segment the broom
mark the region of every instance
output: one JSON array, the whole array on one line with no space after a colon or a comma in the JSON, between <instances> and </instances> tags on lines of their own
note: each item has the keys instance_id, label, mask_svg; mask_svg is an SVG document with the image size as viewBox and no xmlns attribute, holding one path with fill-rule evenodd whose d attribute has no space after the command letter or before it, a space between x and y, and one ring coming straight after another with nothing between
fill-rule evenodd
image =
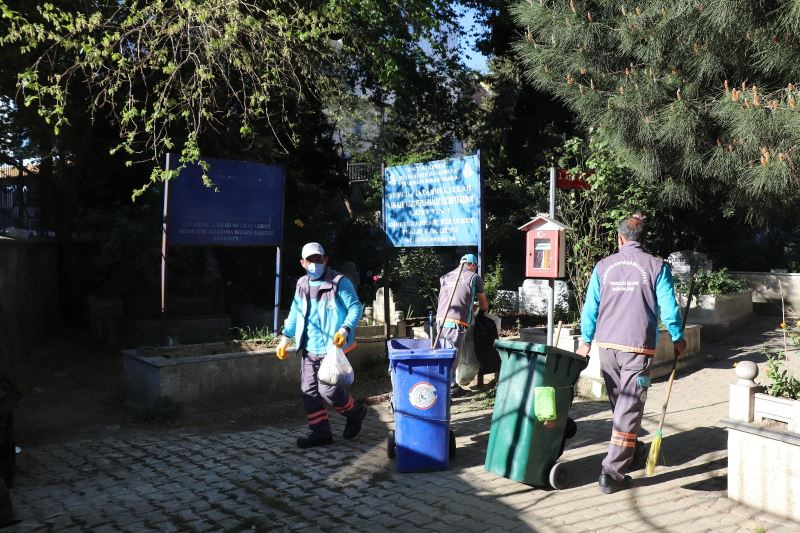
<instances>
[{"instance_id":1,"label":"broom","mask_svg":"<svg viewBox=\"0 0 800 533\"><path fill-rule=\"evenodd\" d=\"M654 472L660 453L662 438L662 432L671 391L676 372L676 368L678 357L678 353L675 349L671 372L668 382L668 386L665 399L662 408L660 423L650 447L645 469L647 476L651 476ZM687 298L687 302L682 319L682 332L684 331L693 293L695 279L693 274L690 280L690 284Z\"/></svg>"}]
</instances>

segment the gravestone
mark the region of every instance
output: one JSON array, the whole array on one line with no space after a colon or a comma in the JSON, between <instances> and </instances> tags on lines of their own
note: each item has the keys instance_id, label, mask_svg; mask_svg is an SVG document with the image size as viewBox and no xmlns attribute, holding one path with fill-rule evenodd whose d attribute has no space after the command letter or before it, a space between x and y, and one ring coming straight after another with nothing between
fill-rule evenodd
<instances>
[{"instance_id":1,"label":"gravestone","mask_svg":"<svg viewBox=\"0 0 800 533\"><path fill-rule=\"evenodd\" d=\"M518 304L519 296L518 292L507 290L498 290L495 300L495 310L506 312L517 312L519 308Z\"/></svg>"},{"instance_id":2,"label":"gravestone","mask_svg":"<svg viewBox=\"0 0 800 533\"><path fill-rule=\"evenodd\" d=\"M700 252L690 251L679 251L669 255L666 261L670 264L674 279L679 279L684 282L688 282L692 275L699 271L713 271L713 263L706 254Z\"/></svg>"},{"instance_id":3,"label":"gravestone","mask_svg":"<svg viewBox=\"0 0 800 533\"><path fill-rule=\"evenodd\" d=\"M540 315L546 315L549 290L548 280L540 279L526 279L518 290L519 311ZM555 308L560 310L569 311L569 293L566 282L559 280L555 280Z\"/></svg>"}]
</instances>

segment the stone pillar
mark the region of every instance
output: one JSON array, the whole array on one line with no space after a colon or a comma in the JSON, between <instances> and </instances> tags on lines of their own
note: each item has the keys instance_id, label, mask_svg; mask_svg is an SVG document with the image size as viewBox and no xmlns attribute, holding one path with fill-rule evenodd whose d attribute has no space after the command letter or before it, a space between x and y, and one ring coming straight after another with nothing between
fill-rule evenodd
<instances>
[{"instance_id":1,"label":"stone pillar","mask_svg":"<svg viewBox=\"0 0 800 533\"><path fill-rule=\"evenodd\" d=\"M374 320L373 315L373 307L370 306L364 307L363 318L366 322L366 325L373 325Z\"/></svg>"},{"instance_id":2,"label":"stone pillar","mask_svg":"<svg viewBox=\"0 0 800 533\"><path fill-rule=\"evenodd\" d=\"M739 380L735 383L730 385L729 414L730 419L746 422L753 422L754 418L754 406L755 394L760 391L760 387L754 382L754 378L758 375L758 369L756 364L750 361L744 361L736 363L735 372Z\"/></svg>"},{"instance_id":3,"label":"stone pillar","mask_svg":"<svg viewBox=\"0 0 800 533\"><path fill-rule=\"evenodd\" d=\"M394 321L396 325L395 337L406 337L406 327L405 316L402 311L395 311L394 316Z\"/></svg>"}]
</instances>

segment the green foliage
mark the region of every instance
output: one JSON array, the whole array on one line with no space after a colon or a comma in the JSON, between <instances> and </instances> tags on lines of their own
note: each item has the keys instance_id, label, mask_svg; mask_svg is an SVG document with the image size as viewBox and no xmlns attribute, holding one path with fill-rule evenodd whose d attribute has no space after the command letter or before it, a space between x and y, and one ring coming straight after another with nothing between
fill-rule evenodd
<instances>
[{"instance_id":1,"label":"green foliage","mask_svg":"<svg viewBox=\"0 0 800 533\"><path fill-rule=\"evenodd\" d=\"M518 2L512 12L525 34L514 46L525 63L526 73L538 88L550 92L575 110L585 125L604 128L610 146L638 178L661 185L663 198L678 205L699 205L708 194L722 194L720 209L729 212L739 208L753 219L778 219L795 213L800 189L792 185L798 178L800 155L795 149L800 139L800 112L797 108L798 89L794 84L800 77L800 66L793 59L800 30L800 12L790 0L771 2L671 2L652 0L631 4L574 0L567 2Z\"/></svg>"},{"instance_id":2,"label":"green foliage","mask_svg":"<svg viewBox=\"0 0 800 533\"><path fill-rule=\"evenodd\" d=\"M329 0L308 4L279 0L193 0L137 2L100 2L16 3L0 1L0 49L9 61L4 76L16 76L22 105L31 107L55 137L71 144L68 132L88 115L98 123L111 122L119 141L111 151L124 158L126 167L143 160L155 163L148 183L134 192L137 197L149 184L174 177L179 169L162 170L164 152L178 153L181 163L198 162L202 154L226 157L251 148L260 160L275 161L314 140L314 134L301 128L304 113L323 115L339 128L341 148L349 153L374 134L389 100L394 108L380 142L384 153L401 153L415 146L444 150L463 126L461 118L471 105L471 91L455 49L448 46L448 34L457 31L454 6L444 0L410 0L400 9L371 0ZM371 121L370 136L343 139L341 132ZM425 53L419 45L424 38L433 52ZM206 174L204 183L213 186Z\"/></svg>"},{"instance_id":3,"label":"green foliage","mask_svg":"<svg viewBox=\"0 0 800 533\"><path fill-rule=\"evenodd\" d=\"M276 337L269 327L265 326L252 328L249 325L243 328L237 327L231 329L234 335L234 339L243 342L271 343Z\"/></svg>"},{"instance_id":4,"label":"green foliage","mask_svg":"<svg viewBox=\"0 0 800 533\"><path fill-rule=\"evenodd\" d=\"M126 153L129 164L139 160L157 161L166 151L179 153L182 162L197 162L200 157L200 135L226 121L237 121L241 137L249 138L256 122L265 122L283 147L298 141L280 109L311 94L324 94L330 84L325 74L335 61L328 37L339 21L319 11L284 2L253 2L245 0L183 0L176 2L157 1L142 3L114 2L92 6L43 3L23 13L4 8L5 31L0 35L0 45L17 46L20 54L34 58L18 75L26 106L33 106L57 136L69 122L70 98L76 87L88 87L92 94L91 101L74 103L101 119L110 114L119 129L120 142L112 151ZM156 166L150 176L150 183L171 178L176 173Z\"/></svg>"},{"instance_id":5,"label":"green foliage","mask_svg":"<svg viewBox=\"0 0 800 533\"><path fill-rule=\"evenodd\" d=\"M491 61L489 73L481 79L478 91L486 90L477 113L475 121L466 138L470 145L480 149L485 183L484 194L487 258L500 254L509 259L512 268L522 260L524 253L520 245L522 237L518 229L537 213L547 209L547 191L548 181L546 169L549 151L561 144L565 135L574 135L573 118L565 107L527 82L516 58L500 56ZM507 4L501 4L492 9L488 24L497 22L496 14L507 10ZM522 272L512 270L507 274L522 277Z\"/></svg>"},{"instance_id":6,"label":"green foliage","mask_svg":"<svg viewBox=\"0 0 800 533\"><path fill-rule=\"evenodd\" d=\"M409 282L417 284L420 295L424 301L435 310L437 306L439 289L439 278L444 272L444 265L441 259L434 249L428 248L403 248L398 251L391 265L390 281L395 291L403 282Z\"/></svg>"},{"instance_id":7,"label":"green foliage","mask_svg":"<svg viewBox=\"0 0 800 533\"><path fill-rule=\"evenodd\" d=\"M747 284L744 280L734 277L729 273L727 267L716 271L710 271L704 270L698 271L695 277L694 295L706 295L717 296L741 292L747 288ZM688 282L679 280L675 282L677 292L684 295L688 293Z\"/></svg>"},{"instance_id":8,"label":"green foliage","mask_svg":"<svg viewBox=\"0 0 800 533\"><path fill-rule=\"evenodd\" d=\"M484 291L487 298L491 309L499 307L497 297L498 290L502 289L503 280L502 259L499 254L495 259L494 263L489 267L482 277L484 284Z\"/></svg>"},{"instance_id":9,"label":"green foliage","mask_svg":"<svg viewBox=\"0 0 800 533\"><path fill-rule=\"evenodd\" d=\"M767 361L766 375L770 380L765 389L767 394L778 397L783 397L800 400L800 380L788 372L784 366L786 359L786 354L783 352L765 352L768 362Z\"/></svg>"},{"instance_id":10,"label":"green foliage","mask_svg":"<svg viewBox=\"0 0 800 533\"><path fill-rule=\"evenodd\" d=\"M581 309L593 268L599 260L615 251L617 226L620 221L637 211L646 213L650 234L659 234L662 227L658 189L649 184L629 179L630 171L619 157L615 156L600 135L594 135L587 141L577 138L568 139L558 152L558 165L574 175L581 176L591 184L591 191L579 191L565 190L557 192L558 218L570 228L567 234L567 274L577 302L576 309Z\"/></svg>"}]
</instances>

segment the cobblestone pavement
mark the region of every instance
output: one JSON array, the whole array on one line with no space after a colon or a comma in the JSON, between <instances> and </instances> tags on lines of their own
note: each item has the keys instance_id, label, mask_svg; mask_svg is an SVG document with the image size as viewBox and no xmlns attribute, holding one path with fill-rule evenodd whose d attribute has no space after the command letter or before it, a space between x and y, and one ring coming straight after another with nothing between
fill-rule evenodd
<instances>
[{"instance_id":1,"label":"cobblestone pavement","mask_svg":"<svg viewBox=\"0 0 800 533\"><path fill-rule=\"evenodd\" d=\"M352 442L339 438L332 447L298 451L294 440L306 431L299 420L295 425L225 433L177 431L111 433L107 438L30 447L20 456L13 496L21 531L290 531L297 530L378 531L389 528L404 531L724 531L800 531L800 526L726 500L726 434L718 421L727 415L727 387L734 379L730 358L747 358L763 363L762 343L776 341L774 334L742 334L707 348L718 358L702 369L681 376L673 387L663 445L669 466L660 466L650 479L635 471L633 489L603 496L595 485L610 433L610 414L604 401L577 401L572 409L580 430L563 456L572 478L571 488L560 491L536 489L488 473L482 468L492 412L483 410L454 414L452 424L457 435L458 453L447 472L398 475L386 457L385 439L392 420L386 404L372 407L361 435ZM662 381L652 387L644 419L645 442L657 424L666 384ZM340 434L344 422L337 416L333 428Z\"/></svg>"}]
</instances>

